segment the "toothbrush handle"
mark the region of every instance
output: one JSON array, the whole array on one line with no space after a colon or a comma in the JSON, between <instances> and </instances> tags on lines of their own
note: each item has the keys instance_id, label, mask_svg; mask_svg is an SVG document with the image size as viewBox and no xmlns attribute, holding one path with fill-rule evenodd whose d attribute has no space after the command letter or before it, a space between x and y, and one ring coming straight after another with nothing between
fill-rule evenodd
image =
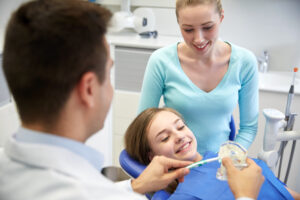
<instances>
[{"instance_id":1,"label":"toothbrush handle","mask_svg":"<svg viewBox=\"0 0 300 200\"><path fill-rule=\"evenodd\" d=\"M214 157L216 158L212 158L204 160L199 161L187 166L186 168L190 169L196 167L203 165L207 163L208 163L219 160L221 158L218 157Z\"/></svg>"}]
</instances>

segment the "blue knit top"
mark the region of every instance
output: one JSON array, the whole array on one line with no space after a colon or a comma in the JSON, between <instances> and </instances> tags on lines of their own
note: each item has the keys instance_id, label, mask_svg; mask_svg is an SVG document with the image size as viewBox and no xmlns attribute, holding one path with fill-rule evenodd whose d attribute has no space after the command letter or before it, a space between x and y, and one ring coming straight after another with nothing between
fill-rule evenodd
<instances>
[{"instance_id":1,"label":"blue knit top","mask_svg":"<svg viewBox=\"0 0 300 200\"><path fill-rule=\"evenodd\" d=\"M220 145L228 140L230 129L229 124L233 110L239 105L240 117L239 131L235 141L248 148L254 140L257 130L258 112L258 74L256 57L250 51L230 43L231 49L231 53L228 70L219 84L211 92L205 92L195 85L184 72L182 68L178 57L177 48L178 43L156 50L151 56L148 62L144 77L141 95L140 103L138 111L139 113L147 108L159 106L160 99L162 95L166 107L171 107L178 111L183 117L187 125L193 132L196 137L198 144L198 152L202 154L207 151L218 152Z\"/></svg>"}]
</instances>

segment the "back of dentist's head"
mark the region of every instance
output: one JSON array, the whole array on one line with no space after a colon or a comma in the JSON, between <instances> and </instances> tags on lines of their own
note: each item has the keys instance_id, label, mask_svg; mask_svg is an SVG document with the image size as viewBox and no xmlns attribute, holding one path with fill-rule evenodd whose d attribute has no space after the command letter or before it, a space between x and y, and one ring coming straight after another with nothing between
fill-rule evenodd
<instances>
[{"instance_id":1,"label":"back of dentist's head","mask_svg":"<svg viewBox=\"0 0 300 200\"><path fill-rule=\"evenodd\" d=\"M24 4L13 13L7 27L5 37L3 57L3 68L11 92L15 100L22 122L25 123L46 122L50 125L55 123L72 90L80 79L83 74L87 72L94 72L97 76L100 83L104 82L105 76L105 68L107 57L107 53L104 37L111 14L108 10L95 4L80 0L36 0Z\"/></svg>"}]
</instances>

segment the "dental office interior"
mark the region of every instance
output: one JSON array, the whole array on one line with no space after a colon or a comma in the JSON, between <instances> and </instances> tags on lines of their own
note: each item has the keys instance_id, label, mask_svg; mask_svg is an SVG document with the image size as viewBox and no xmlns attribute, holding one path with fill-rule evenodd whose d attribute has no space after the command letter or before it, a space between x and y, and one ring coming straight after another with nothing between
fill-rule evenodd
<instances>
[{"instance_id":1,"label":"dental office interior","mask_svg":"<svg viewBox=\"0 0 300 200\"><path fill-rule=\"evenodd\" d=\"M258 129L256 137L248 152L249 157L265 159L277 177L279 169L281 174L280 181L286 180L288 187L300 193L300 144L296 145L300 137L300 72L294 74L294 67L300 67L300 0L223 0L224 16L220 31L220 39L242 46L252 51L257 57L259 76L259 108ZM111 74L113 84L115 91L112 105L103 129L91 137L86 143L103 153L105 157L105 166L120 166L119 161L120 152L124 149L123 136L129 124L136 117L144 72L151 53L157 49L182 40L175 14L175 0L97 0L92 2L101 4L110 9L114 14L112 23L107 36L110 47L111 55L114 60L114 67ZM4 144L8 137L16 131L20 123L13 99L9 93L1 66L0 75L0 149ZM0 54L2 55L5 27L11 13L15 9L26 0L0 0ZM237 107L233 113L236 129L239 130L239 112ZM283 154L280 153L282 141L288 141L285 146ZM294 89L292 94L290 88L293 83Z\"/></svg>"}]
</instances>

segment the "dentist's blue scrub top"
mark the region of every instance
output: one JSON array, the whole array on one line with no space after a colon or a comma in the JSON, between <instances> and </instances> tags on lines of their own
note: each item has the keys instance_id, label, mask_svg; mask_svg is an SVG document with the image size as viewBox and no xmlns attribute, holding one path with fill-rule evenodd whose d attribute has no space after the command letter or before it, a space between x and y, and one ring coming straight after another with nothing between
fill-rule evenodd
<instances>
[{"instance_id":1,"label":"dentist's blue scrub top","mask_svg":"<svg viewBox=\"0 0 300 200\"><path fill-rule=\"evenodd\" d=\"M235 199L228 185L227 181L221 181L216 178L216 174L217 170L220 166L220 162L214 162L195 168L191 169L189 174L184 178L184 182L179 184L175 192L171 196L168 200L180 200L184 199L193 200L199 199L204 200L233 200ZM287 190L282 182L276 178L271 170L267 166L263 161L257 159L253 159L262 169L265 180L261 188L259 195L257 199L260 200L290 200L294 199L291 195ZM216 153L208 152L204 154L203 159L207 159L210 158L218 156Z\"/></svg>"}]
</instances>

